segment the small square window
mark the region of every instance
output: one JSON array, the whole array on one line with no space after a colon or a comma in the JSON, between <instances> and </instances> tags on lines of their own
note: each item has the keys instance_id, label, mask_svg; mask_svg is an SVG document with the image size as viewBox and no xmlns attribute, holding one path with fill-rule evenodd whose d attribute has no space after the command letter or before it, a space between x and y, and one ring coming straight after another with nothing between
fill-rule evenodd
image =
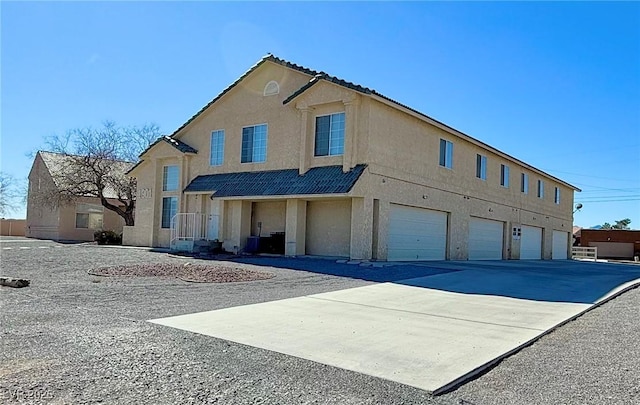
<instances>
[{"instance_id":1,"label":"small square window","mask_svg":"<svg viewBox=\"0 0 640 405\"><path fill-rule=\"evenodd\" d=\"M447 168L452 169L453 144L449 141L440 138L440 146L439 165Z\"/></svg>"}]
</instances>

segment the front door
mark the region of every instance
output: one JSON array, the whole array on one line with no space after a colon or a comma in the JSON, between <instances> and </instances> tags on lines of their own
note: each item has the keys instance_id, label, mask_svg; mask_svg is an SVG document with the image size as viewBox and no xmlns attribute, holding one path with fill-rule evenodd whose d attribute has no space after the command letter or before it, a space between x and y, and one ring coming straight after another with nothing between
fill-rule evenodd
<instances>
[{"instance_id":1,"label":"front door","mask_svg":"<svg viewBox=\"0 0 640 405\"><path fill-rule=\"evenodd\" d=\"M208 218L207 240L220 240L219 234L220 216L220 206L222 202L218 200L211 200L210 209Z\"/></svg>"}]
</instances>

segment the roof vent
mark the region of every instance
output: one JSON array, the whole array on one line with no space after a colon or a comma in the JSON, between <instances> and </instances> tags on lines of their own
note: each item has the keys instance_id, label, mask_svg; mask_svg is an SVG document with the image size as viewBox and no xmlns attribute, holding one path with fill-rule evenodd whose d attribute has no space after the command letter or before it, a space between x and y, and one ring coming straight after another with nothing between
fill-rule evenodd
<instances>
[{"instance_id":1,"label":"roof vent","mask_svg":"<svg viewBox=\"0 0 640 405\"><path fill-rule=\"evenodd\" d=\"M265 96L275 95L279 94L279 86L277 82L275 81L271 81L266 84L263 94Z\"/></svg>"}]
</instances>

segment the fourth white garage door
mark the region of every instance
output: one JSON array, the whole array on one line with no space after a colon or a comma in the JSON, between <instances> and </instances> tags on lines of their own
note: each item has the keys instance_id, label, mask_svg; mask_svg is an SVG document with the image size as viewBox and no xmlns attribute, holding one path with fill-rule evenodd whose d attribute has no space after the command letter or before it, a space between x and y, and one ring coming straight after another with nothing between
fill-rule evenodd
<instances>
[{"instance_id":1,"label":"fourth white garage door","mask_svg":"<svg viewBox=\"0 0 640 405\"><path fill-rule=\"evenodd\" d=\"M503 249L503 222L478 218L471 218L469 224L469 260L501 260Z\"/></svg>"},{"instance_id":2,"label":"fourth white garage door","mask_svg":"<svg viewBox=\"0 0 640 405\"><path fill-rule=\"evenodd\" d=\"M536 259L538 260L542 258L542 228L522 225L521 229L520 252L520 260L532 259Z\"/></svg>"},{"instance_id":3,"label":"fourth white garage door","mask_svg":"<svg viewBox=\"0 0 640 405\"><path fill-rule=\"evenodd\" d=\"M390 210L388 234L388 253L387 261L445 260L446 254L447 226L447 213L425 209L391 204Z\"/></svg>"}]
</instances>

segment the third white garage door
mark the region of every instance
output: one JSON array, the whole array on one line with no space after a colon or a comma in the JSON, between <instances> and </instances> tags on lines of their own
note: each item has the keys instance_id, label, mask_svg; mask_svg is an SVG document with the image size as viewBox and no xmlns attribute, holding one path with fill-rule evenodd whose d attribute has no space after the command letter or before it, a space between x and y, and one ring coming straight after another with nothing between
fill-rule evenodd
<instances>
[{"instance_id":1,"label":"third white garage door","mask_svg":"<svg viewBox=\"0 0 640 405\"><path fill-rule=\"evenodd\" d=\"M501 260L503 248L503 222L478 218L471 218L469 225L469 260Z\"/></svg>"},{"instance_id":2,"label":"third white garage door","mask_svg":"<svg viewBox=\"0 0 640 405\"><path fill-rule=\"evenodd\" d=\"M542 259L542 228L522 225L521 229L520 252L520 260L533 259Z\"/></svg>"},{"instance_id":3,"label":"third white garage door","mask_svg":"<svg viewBox=\"0 0 640 405\"><path fill-rule=\"evenodd\" d=\"M388 234L388 256L387 260L392 261L445 260L446 256L447 224L447 213L420 208L391 204L390 210Z\"/></svg>"}]
</instances>

